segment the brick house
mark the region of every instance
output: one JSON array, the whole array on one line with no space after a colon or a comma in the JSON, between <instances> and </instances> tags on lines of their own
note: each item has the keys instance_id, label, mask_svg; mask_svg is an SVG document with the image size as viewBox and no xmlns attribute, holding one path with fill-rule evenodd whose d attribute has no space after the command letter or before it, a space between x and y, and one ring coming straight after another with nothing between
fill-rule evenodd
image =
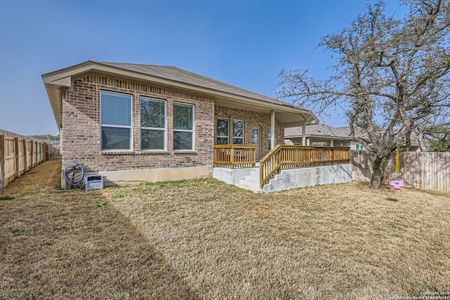
<instances>
[{"instance_id":1,"label":"brick house","mask_svg":"<svg viewBox=\"0 0 450 300\"><path fill-rule=\"evenodd\" d=\"M268 97L171 66L146 65L87 61L82 63L42 75L61 136L62 165L78 160L90 171L100 173L106 177L107 182L116 183L184 179L211 176L215 158L215 149L240 149L244 154L247 144L252 151L249 157L257 161L277 145L283 143L285 128L317 123L316 117L309 111ZM229 162L236 160L228 154Z\"/></svg>"}]
</instances>

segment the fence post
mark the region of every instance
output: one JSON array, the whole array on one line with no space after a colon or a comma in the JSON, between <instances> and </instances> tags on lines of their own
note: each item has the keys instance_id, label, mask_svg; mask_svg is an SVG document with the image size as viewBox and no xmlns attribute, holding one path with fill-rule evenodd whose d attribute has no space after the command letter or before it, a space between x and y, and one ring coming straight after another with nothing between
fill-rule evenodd
<instances>
[{"instance_id":1,"label":"fence post","mask_svg":"<svg viewBox=\"0 0 450 300\"><path fill-rule=\"evenodd\" d=\"M15 157L15 176L16 178L20 176L20 162L19 142L19 138L17 137L14 138Z\"/></svg>"},{"instance_id":2,"label":"fence post","mask_svg":"<svg viewBox=\"0 0 450 300\"><path fill-rule=\"evenodd\" d=\"M47 161L48 159L48 145L46 142L44 145L44 161Z\"/></svg>"},{"instance_id":3,"label":"fence post","mask_svg":"<svg viewBox=\"0 0 450 300\"><path fill-rule=\"evenodd\" d=\"M34 142L32 139L30 145L31 156L30 165L30 170L33 166L34 162Z\"/></svg>"},{"instance_id":4,"label":"fence post","mask_svg":"<svg viewBox=\"0 0 450 300\"><path fill-rule=\"evenodd\" d=\"M5 163L4 144L5 137L4 135L0 135L0 190L3 190L5 187L6 186L5 181L5 169L4 171Z\"/></svg>"},{"instance_id":5,"label":"fence post","mask_svg":"<svg viewBox=\"0 0 450 300\"><path fill-rule=\"evenodd\" d=\"M26 172L27 170L27 152L26 143L26 139L24 139L22 140L23 148L24 164L23 171Z\"/></svg>"},{"instance_id":6,"label":"fence post","mask_svg":"<svg viewBox=\"0 0 450 300\"><path fill-rule=\"evenodd\" d=\"M37 142L37 164L40 164L41 163L40 158L40 153L41 151L40 146L41 146L40 142Z\"/></svg>"}]
</instances>

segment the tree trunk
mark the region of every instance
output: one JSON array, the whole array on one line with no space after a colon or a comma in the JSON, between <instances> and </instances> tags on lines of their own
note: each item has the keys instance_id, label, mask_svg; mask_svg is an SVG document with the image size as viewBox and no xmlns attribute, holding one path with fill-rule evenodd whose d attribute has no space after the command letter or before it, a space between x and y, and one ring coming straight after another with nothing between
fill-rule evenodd
<instances>
[{"instance_id":1,"label":"tree trunk","mask_svg":"<svg viewBox=\"0 0 450 300\"><path fill-rule=\"evenodd\" d=\"M378 156L373 159L372 160L372 169L370 181L369 183L369 187L373 189L379 189L383 183L385 167L386 167L386 158L384 157L378 157Z\"/></svg>"}]
</instances>

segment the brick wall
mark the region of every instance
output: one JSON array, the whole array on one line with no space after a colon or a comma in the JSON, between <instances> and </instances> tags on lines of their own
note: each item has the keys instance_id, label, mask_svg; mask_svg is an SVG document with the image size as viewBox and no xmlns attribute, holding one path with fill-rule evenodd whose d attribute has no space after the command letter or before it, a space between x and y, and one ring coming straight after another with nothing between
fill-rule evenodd
<instances>
[{"instance_id":1,"label":"brick wall","mask_svg":"<svg viewBox=\"0 0 450 300\"><path fill-rule=\"evenodd\" d=\"M61 142L63 165L77 159L91 171L104 171L127 170L147 168L211 166L213 158L214 130L214 107L213 100L206 96L198 95L175 89L94 73L89 73L73 79L72 87L63 93ZM101 89L131 94L133 98L133 127L132 132L133 150L126 152L101 152L100 135L99 102ZM152 153L141 151L139 99L140 95L159 98L167 101L167 151ZM195 152L174 152L172 138L172 105L174 101L195 104Z\"/></svg>"}]
</instances>

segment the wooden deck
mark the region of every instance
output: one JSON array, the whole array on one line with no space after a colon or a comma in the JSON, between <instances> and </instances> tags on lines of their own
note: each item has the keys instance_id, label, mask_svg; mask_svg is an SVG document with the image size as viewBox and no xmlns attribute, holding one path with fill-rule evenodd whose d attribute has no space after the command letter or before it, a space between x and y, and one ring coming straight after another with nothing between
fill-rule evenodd
<instances>
[{"instance_id":1,"label":"wooden deck","mask_svg":"<svg viewBox=\"0 0 450 300\"><path fill-rule=\"evenodd\" d=\"M284 169L289 169L325 165L346 163L350 161L349 152L349 147L313 147L309 146L287 145L278 145L263 157L260 161L260 187L263 188L266 183L276 174L280 173Z\"/></svg>"},{"instance_id":2,"label":"wooden deck","mask_svg":"<svg viewBox=\"0 0 450 300\"><path fill-rule=\"evenodd\" d=\"M279 173L284 169L289 169L324 165L345 163L350 161L349 152L349 147L316 147L308 146L288 145L280 144L265 155L259 162L260 173L260 186L261 188L275 175ZM241 145L229 144L225 145L214 145L214 167L239 168L246 168L255 167L257 163L256 158L256 145Z\"/></svg>"}]
</instances>

